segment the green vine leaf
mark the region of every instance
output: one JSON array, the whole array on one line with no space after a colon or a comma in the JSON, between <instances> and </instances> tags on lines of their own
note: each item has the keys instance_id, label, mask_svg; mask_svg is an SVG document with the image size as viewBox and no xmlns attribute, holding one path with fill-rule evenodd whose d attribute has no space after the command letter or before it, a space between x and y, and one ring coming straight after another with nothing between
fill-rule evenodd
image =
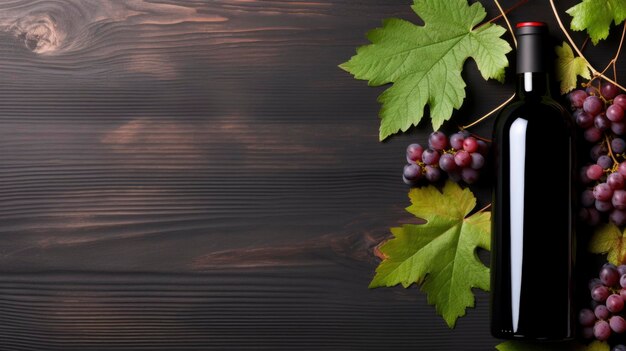
<instances>
[{"instance_id":1,"label":"green vine leaf","mask_svg":"<svg viewBox=\"0 0 626 351\"><path fill-rule=\"evenodd\" d=\"M560 86L561 94L564 94L576 88L577 84L577 77L580 76L587 79L591 78L589 70L584 59L580 57L575 57L572 50L571 46L564 41L562 46L557 46L555 50L557 55L557 78L560 82Z\"/></svg>"},{"instance_id":2,"label":"green vine leaf","mask_svg":"<svg viewBox=\"0 0 626 351\"><path fill-rule=\"evenodd\" d=\"M618 265L626 263L626 241L625 232L620 231L616 225L609 223L611 224L606 224L596 229L589 243L589 250L593 253L601 254L608 253L607 258L609 262Z\"/></svg>"},{"instance_id":3,"label":"green vine leaf","mask_svg":"<svg viewBox=\"0 0 626 351\"><path fill-rule=\"evenodd\" d=\"M353 74L357 79L368 80L371 87L394 83L377 100L383 104L380 113L381 122L379 136L380 140L418 124L423 117L425 105L429 104L433 127L436 131L452 115L453 109L460 108L465 97L465 83L461 75L464 62L469 56L474 59L484 79L494 78L502 82L504 78L504 70L508 65L506 54L511 51L510 45L500 37L506 32L503 27L489 23L475 27L487 16L484 7L477 2L469 6L466 0L415 0L411 9L424 20L425 26L418 26L404 20L393 18L385 20L382 27L366 33L371 44L357 48L357 54L339 67Z\"/></svg>"},{"instance_id":4,"label":"green vine leaf","mask_svg":"<svg viewBox=\"0 0 626 351\"><path fill-rule=\"evenodd\" d=\"M587 345L585 345L574 342L566 342L550 343L546 342L540 343L513 341L507 341L496 346L496 349L500 351L573 351L609 351L610 347L606 342L595 341Z\"/></svg>"},{"instance_id":5,"label":"green vine leaf","mask_svg":"<svg viewBox=\"0 0 626 351\"><path fill-rule=\"evenodd\" d=\"M618 25L626 19L626 1L622 0L583 0L582 2L565 11L573 17L570 26L571 30L581 31L586 30L595 46L601 40L606 39L609 34L609 30L612 22Z\"/></svg>"},{"instance_id":6,"label":"green vine leaf","mask_svg":"<svg viewBox=\"0 0 626 351\"><path fill-rule=\"evenodd\" d=\"M480 212L467 217L476 204L476 199L469 189L463 189L454 182L448 181L443 188L443 192L432 186L411 189L409 195L412 205L408 207L407 211L427 221L423 225L407 225L390 229L394 237L382 245L380 249L385 258L378 267L369 288L394 286L401 283L405 288L417 282L428 295L428 302L435 305L438 313L442 315L450 328L454 327L457 318L465 315L466 307L474 307L474 296L471 288L478 288L489 291L489 269L479 259L476 252L477 248L490 249L490 212Z\"/></svg>"}]
</instances>

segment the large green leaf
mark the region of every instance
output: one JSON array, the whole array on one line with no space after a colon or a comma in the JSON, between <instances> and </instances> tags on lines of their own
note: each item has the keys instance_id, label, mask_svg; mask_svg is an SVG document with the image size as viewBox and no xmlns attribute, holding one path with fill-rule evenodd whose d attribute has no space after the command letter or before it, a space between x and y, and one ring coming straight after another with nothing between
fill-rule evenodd
<instances>
[{"instance_id":1,"label":"large green leaf","mask_svg":"<svg viewBox=\"0 0 626 351\"><path fill-rule=\"evenodd\" d=\"M610 26L613 21L617 26L626 19L626 1L622 0L584 0L580 3L566 11L573 17L570 25L571 29L579 31L586 30L594 44L608 37Z\"/></svg>"},{"instance_id":2,"label":"large green leaf","mask_svg":"<svg viewBox=\"0 0 626 351\"><path fill-rule=\"evenodd\" d=\"M583 58L574 56L571 46L564 42L562 46L556 46L557 60L557 78L560 82L560 88L562 95L576 88L578 75L589 80L591 78L590 73L585 61Z\"/></svg>"},{"instance_id":3,"label":"large green leaf","mask_svg":"<svg viewBox=\"0 0 626 351\"><path fill-rule=\"evenodd\" d=\"M412 189L409 195L412 205L406 210L427 222L421 225L407 225L391 229L394 237L379 248L386 258L379 266L370 287L394 286L401 283L405 288L414 283L423 283L422 288L428 295L429 304L434 304L449 326L454 327L457 318L464 315L466 308L474 306L474 296L471 288L489 289L489 269L477 257L477 248L490 249L490 213L482 212L466 217L476 205L476 200L469 189L462 189L455 183L448 181L441 192L433 186Z\"/></svg>"},{"instance_id":4,"label":"large green leaf","mask_svg":"<svg viewBox=\"0 0 626 351\"><path fill-rule=\"evenodd\" d=\"M399 131L405 131L413 125L417 125L423 117L425 105L429 105L433 128L438 129L444 121L450 118L454 109L460 108L465 97L465 83L461 75L464 62L469 56L474 59L484 79L494 78L500 81L504 80L504 68L508 66L506 55L511 49L510 45L500 37L506 30L500 26L489 23L476 27L484 18L486 13L482 5L477 2L469 6L466 0L415 0L413 9L425 22L425 26L418 26L404 20L392 18L384 21L382 27L371 31L366 35L372 44L358 48L356 56L339 66L359 79L367 80L373 86L395 83L378 98L383 105L380 111L381 123L379 136L381 140Z\"/></svg>"}]
</instances>

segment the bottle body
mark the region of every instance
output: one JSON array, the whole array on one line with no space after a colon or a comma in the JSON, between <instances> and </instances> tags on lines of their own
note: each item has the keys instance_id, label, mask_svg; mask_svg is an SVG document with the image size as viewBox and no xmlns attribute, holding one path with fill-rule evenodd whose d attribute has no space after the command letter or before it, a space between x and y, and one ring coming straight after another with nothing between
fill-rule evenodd
<instances>
[{"instance_id":1,"label":"bottle body","mask_svg":"<svg viewBox=\"0 0 626 351\"><path fill-rule=\"evenodd\" d=\"M571 118L564 108L550 98L548 93L539 97L522 93L522 98L505 108L497 118L494 130L493 143L495 174L493 197L492 221L491 330L493 335L500 338L514 338L560 340L573 338L574 325L573 294L574 226L574 186L573 182L574 158L574 134ZM547 80L547 75L540 73L530 73L535 82ZM520 85L526 80L522 74Z\"/></svg>"}]
</instances>

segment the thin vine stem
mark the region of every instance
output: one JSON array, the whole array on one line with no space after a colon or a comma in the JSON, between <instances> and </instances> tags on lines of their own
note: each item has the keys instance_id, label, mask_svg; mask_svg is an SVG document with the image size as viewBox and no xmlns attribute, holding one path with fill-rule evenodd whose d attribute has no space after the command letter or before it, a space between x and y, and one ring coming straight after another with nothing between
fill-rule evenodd
<instances>
[{"instance_id":1,"label":"thin vine stem","mask_svg":"<svg viewBox=\"0 0 626 351\"><path fill-rule=\"evenodd\" d=\"M619 88L623 91L626 91L626 88L621 85L614 80L608 77L593 67L582 53L569 34L562 21L554 3L554 0L549 0L552 10L559 26L561 30L569 42L572 47L581 58L582 58L586 65L592 73L595 79L597 77L602 77L606 81L610 82Z\"/></svg>"},{"instance_id":2,"label":"thin vine stem","mask_svg":"<svg viewBox=\"0 0 626 351\"><path fill-rule=\"evenodd\" d=\"M467 125L459 127L463 130L464 129L470 128L481 122L489 117L499 110L515 98L516 94L514 94L510 97L504 102L489 112L473 122Z\"/></svg>"},{"instance_id":3,"label":"thin vine stem","mask_svg":"<svg viewBox=\"0 0 626 351\"><path fill-rule=\"evenodd\" d=\"M619 163L615 157L611 146L611 142L608 135L605 134L605 139L607 146L609 156L611 157L614 163L615 164L619 164Z\"/></svg>"},{"instance_id":4,"label":"thin vine stem","mask_svg":"<svg viewBox=\"0 0 626 351\"><path fill-rule=\"evenodd\" d=\"M501 14L501 15L505 21L507 26L509 30L514 43L515 47L517 47L517 41L513 30L510 22L505 12L501 6L498 0L494 0L494 2L499 10Z\"/></svg>"}]
</instances>

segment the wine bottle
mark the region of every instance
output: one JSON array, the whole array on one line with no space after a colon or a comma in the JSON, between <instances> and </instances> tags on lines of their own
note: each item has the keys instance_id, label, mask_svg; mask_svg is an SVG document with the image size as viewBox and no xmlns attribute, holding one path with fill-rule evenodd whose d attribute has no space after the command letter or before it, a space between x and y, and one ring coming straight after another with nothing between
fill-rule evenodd
<instances>
[{"instance_id":1,"label":"wine bottle","mask_svg":"<svg viewBox=\"0 0 626 351\"><path fill-rule=\"evenodd\" d=\"M491 332L495 337L540 340L563 340L572 338L574 329L573 296L574 217L573 212L574 127L570 116L563 107L552 98L550 91L549 64L552 50L548 48L548 28L544 22L523 22L516 25L517 49L517 88L516 99L503 109L496 120L493 135L493 146L495 171L492 212L491 303Z\"/></svg>"}]
</instances>

